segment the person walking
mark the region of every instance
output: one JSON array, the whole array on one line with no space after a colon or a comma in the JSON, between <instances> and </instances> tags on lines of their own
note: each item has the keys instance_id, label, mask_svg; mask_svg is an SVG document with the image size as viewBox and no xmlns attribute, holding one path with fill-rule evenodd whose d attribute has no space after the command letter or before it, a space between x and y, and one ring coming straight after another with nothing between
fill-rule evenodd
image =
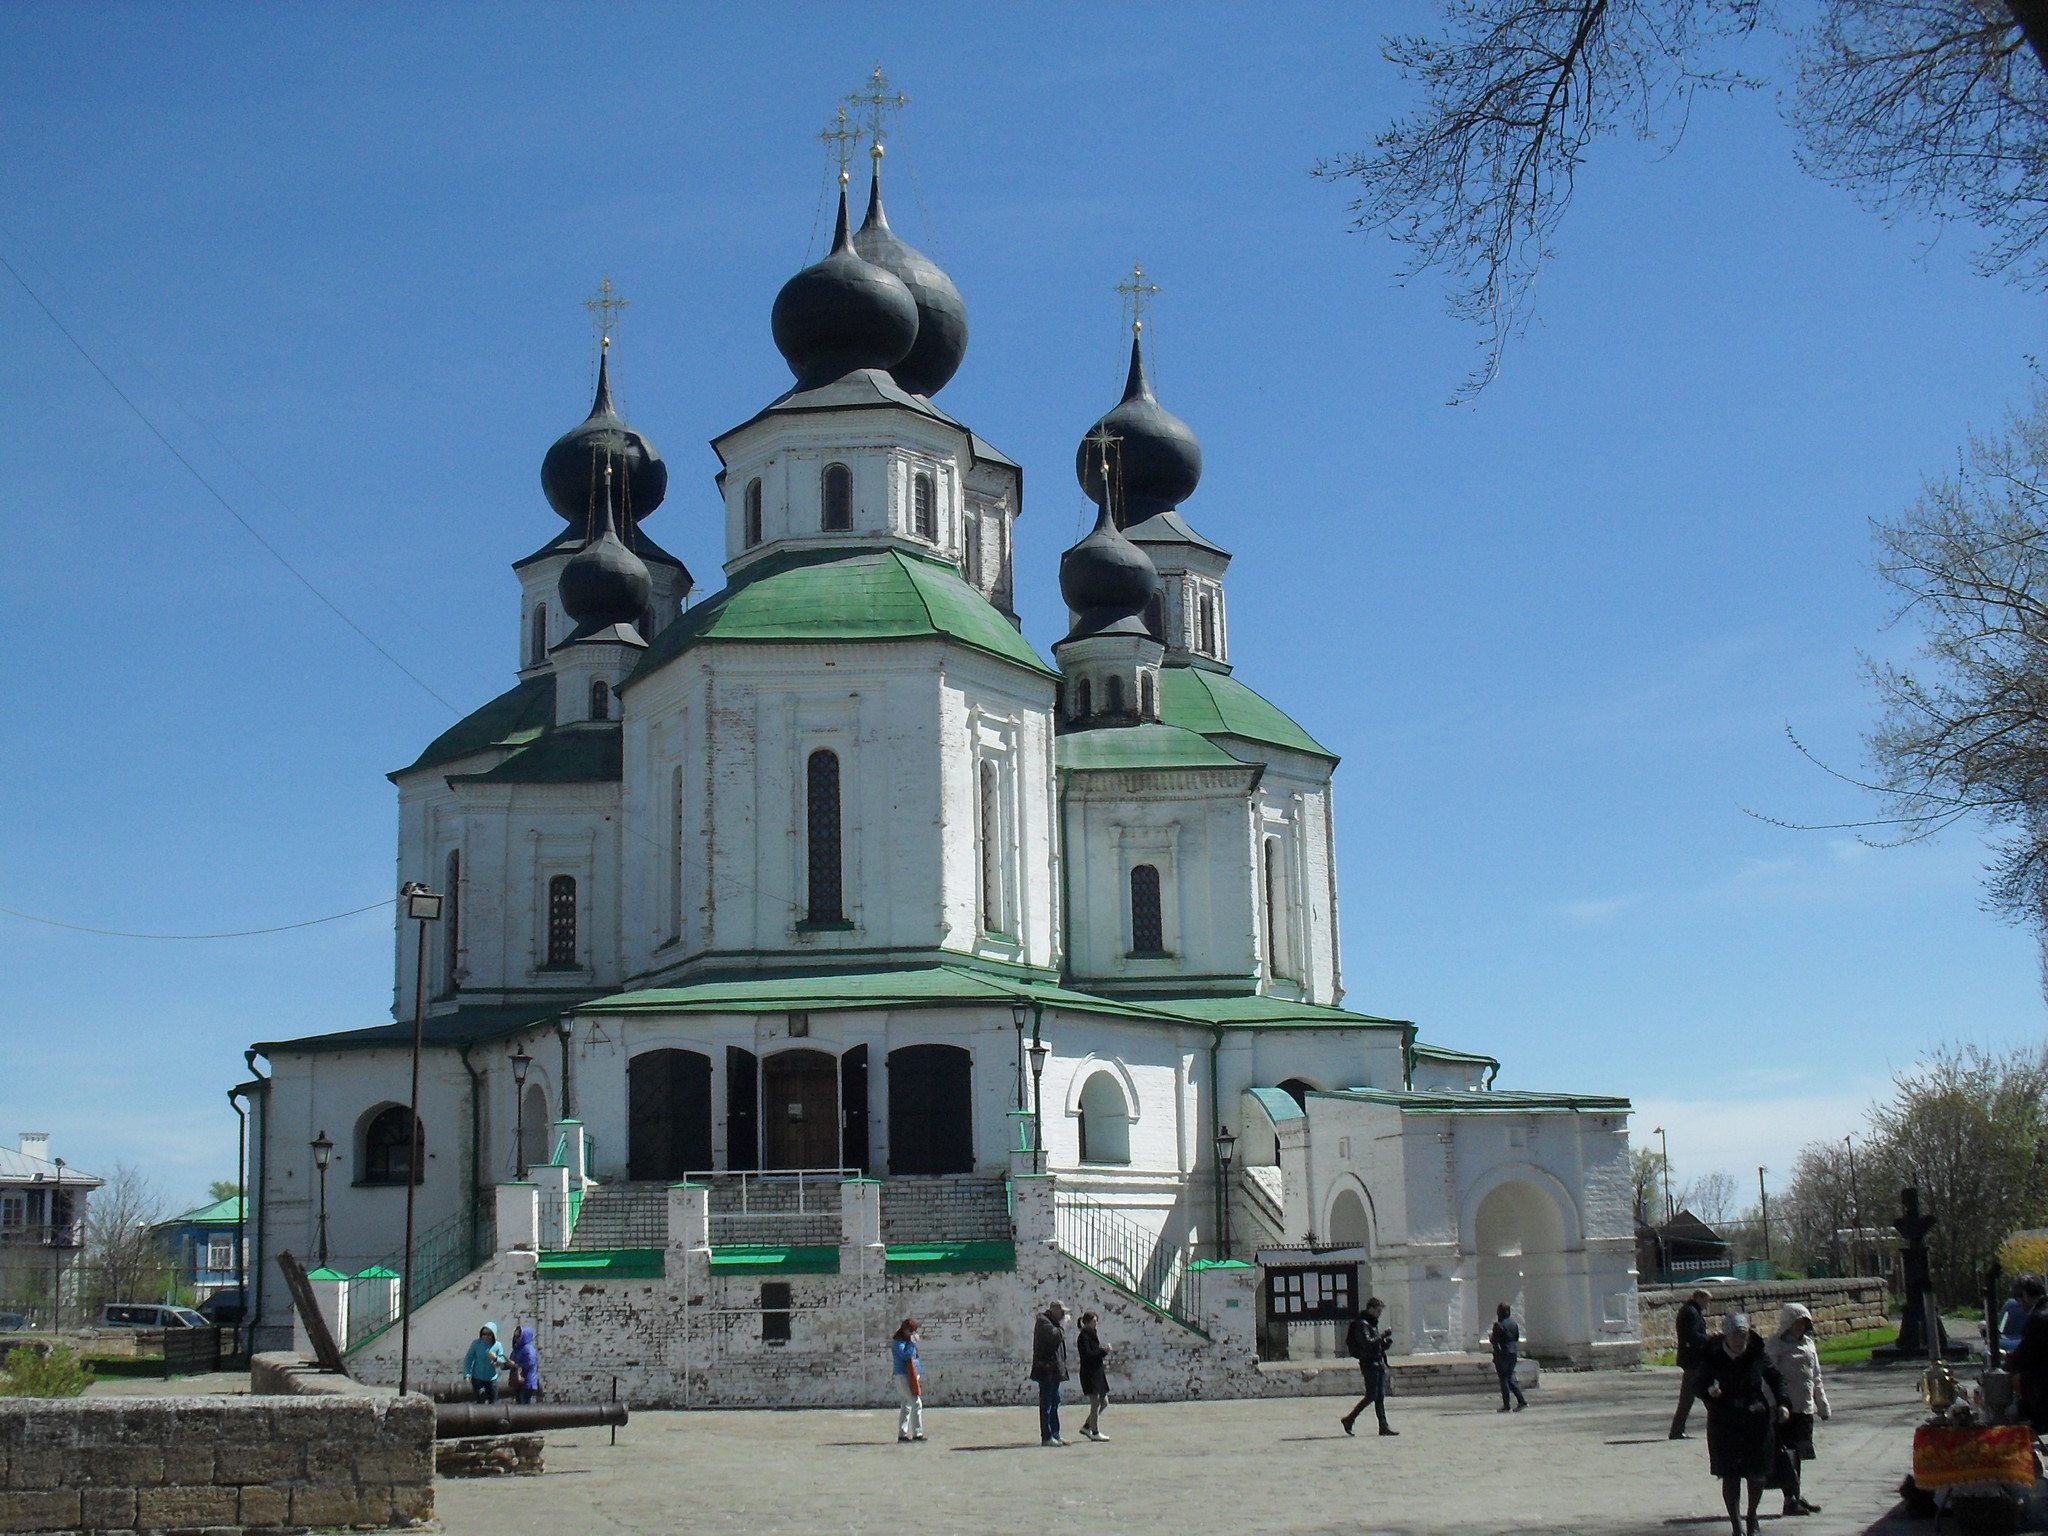
<instances>
[{"instance_id":1,"label":"person walking","mask_svg":"<svg viewBox=\"0 0 2048 1536\"><path fill-rule=\"evenodd\" d=\"M2030 1308L2025 1296L2027 1283L2037 1278L2023 1273L2014 1280L2008 1297L2001 1308L1998 1329L2002 1355L2010 1355L2020 1343L2026 1318Z\"/></svg>"},{"instance_id":2,"label":"person walking","mask_svg":"<svg viewBox=\"0 0 2048 1536\"><path fill-rule=\"evenodd\" d=\"M1339 1421L1345 1433L1353 1436L1355 1422L1368 1406L1374 1407L1378 1420L1378 1433L1383 1436L1394 1436L1400 1433L1389 1426L1385 1405L1388 1382L1387 1352L1393 1336L1378 1326L1385 1306L1378 1297L1368 1298L1363 1314L1352 1320L1346 1339L1347 1351L1359 1362L1364 1381L1366 1395Z\"/></svg>"},{"instance_id":3,"label":"person walking","mask_svg":"<svg viewBox=\"0 0 2048 1536\"><path fill-rule=\"evenodd\" d=\"M926 1440L922 1419L921 1376L919 1365L919 1324L915 1318L905 1318L891 1340L892 1385L899 1404L898 1441L902 1443Z\"/></svg>"},{"instance_id":4,"label":"person walking","mask_svg":"<svg viewBox=\"0 0 2048 1536\"><path fill-rule=\"evenodd\" d=\"M1101 1344L1099 1337L1099 1315L1091 1310L1081 1314L1076 1336L1080 1387L1091 1408L1080 1432L1086 1437L1099 1442L1109 1438L1101 1429L1101 1418L1107 1407L1109 1392L1106 1371L1106 1361L1113 1348Z\"/></svg>"},{"instance_id":5,"label":"person walking","mask_svg":"<svg viewBox=\"0 0 2048 1536\"><path fill-rule=\"evenodd\" d=\"M1737 1311L1726 1316L1718 1343L1710 1342L1693 1374L1697 1397L1706 1403L1708 1418L1707 1434L1711 1474L1720 1480L1733 1536L1759 1536L1758 1511L1764 1484L1773 1467L1777 1426L1787 1418L1784 1383L1767 1356L1763 1340L1751 1332L1747 1316ZM1747 1483L1746 1514L1738 1502Z\"/></svg>"},{"instance_id":6,"label":"person walking","mask_svg":"<svg viewBox=\"0 0 2048 1536\"><path fill-rule=\"evenodd\" d=\"M2048 1431L2048 1289L2039 1278L2029 1275L2021 1279L2021 1299L2026 1308L2019 1341L2006 1362L2012 1378L2016 1419L2030 1423L2038 1434Z\"/></svg>"},{"instance_id":7,"label":"person walking","mask_svg":"<svg viewBox=\"0 0 2048 1536\"><path fill-rule=\"evenodd\" d=\"M1820 1506L1804 1499L1800 1463L1814 1458L1814 1422L1832 1417L1822 1378L1813 1319L1808 1308L1796 1302L1782 1305L1777 1327L1766 1346L1767 1357L1784 1383L1784 1405L1789 1412L1779 1431L1778 1467L1784 1500L1783 1514L1788 1517L1820 1513Z\"/></svg>"},{"instance_id":8,"label":"person walking","mask_svg":"<svg viewBox=\"0 0 2048 1536\"><path fill-rule=\"evenodd\" d=\"M1513 1318L1510 1303L1502 1302L1497 1305L1497 1317L1489 1335L1493 1364L1498 1376L1501 1400L1500 1413L1510 1412L1510 1392L1514 1399L1514 1412L1526 1408L1528 1402L1514 1375L1518 1361L1521 1332L1518 1322Z\"/></svg>"},{"instance_id":9,"label":"person walking","mask_svg":"<svg viewBox=\"0 0 2048 1536\"><path fill-rule=\"evenodd\" d=\"M498 1401L498 1378L503 1361L503 1353L497 1341L496 1324L487 1322L482 1327L477 1338L470 1343L461 1368L471 1387L476 1402L494 1404Z\"/></svg>"},{"instance_id":10,"label":"person walking","mask_svg":"<svg viewBox=\"0 0 2048 1536\"><path fill-rule=\"evenodd\" d=\"M1062 1325L1066 1312L1063 1302L1054 1299L1035 1320L1034 1327L1031 1377L1038 1385L1041 1440L1043 1446L1058 1447L1066 1445L1060 1435L1059 1409L1061 1384L1068 1378L1066 1362L1066 1341Z\"/></svg>"},{"instance_id":11,"label":"person walking","mask_svg":"<svg viewBox=\"0 0 2048 1536\"><path fill-rule=\"evenodd\" d=\"M1674 1321L1676 1337L1676 1363L1681 1373L1680 1396L1669 1434L1671 1440L1685 1440L1688 1418L1695 1401L1694 1376L1712 1337L1705 1319L1705 1308L1711 1300L1711 1293L1704 1288L1694 1290L1688 1300L1679 1308Z\"/></svg>"},{"instance_id":12,"label":"person walking","mask_svg":"<svg viewBox=\"0 0 2048 1536\"><path fill-rule=\"evenodd\" d=\"M516 1325L510 1355L511 1380L516 1404L531 1404L540 1396L539 1362L534 1329L529 1325Z\"/></svg>"}]
</instances>

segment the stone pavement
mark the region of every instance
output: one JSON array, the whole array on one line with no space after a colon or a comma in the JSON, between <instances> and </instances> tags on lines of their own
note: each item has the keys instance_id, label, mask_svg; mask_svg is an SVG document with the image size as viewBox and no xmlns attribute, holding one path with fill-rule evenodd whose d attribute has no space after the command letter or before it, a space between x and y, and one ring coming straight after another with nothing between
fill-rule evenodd
<instances>
[{"instance_id":1,"label":"stone pavement","mask_svg":"<svg viewBox=\"0 0 2048 1536\"><path fill-rule=\"evenodd\" d=\"M1344 1437L1336 1421L1345 1405L1329 1398L1111 1406L1109 1444L1079 1440L1083 1409L1063 1408L1068 1448L1038 1447L1034 1408L930 1410L926 1445L895 1444L893 1410L637 1413L613 1449L601 1429L548 1434L545 1477L437 1482L437 1507L448 1536L599 1536L627 1532L1175 1532L1343 1533L1347 1536L1568 1532L1583 1536L1718 1536L1727 1528L1706 1462L1703 1414L1684 1443L1665 1438L1678 1375L1670 1368L1575 1374L1546 1372L1527 1413L1498 1415L1492 1399L1469 1396L1396 1400L1390 1410L1400 1438ZM1765 1529L1786 1536L1927 1532L1928 1524L1884 1521L1909 1462L1911 1429L1921 1416L1913 1373L1855 1368L1829 1374L1835 1419L1820 1429L1819 1460L1808 1464L1807 1493L1825 1513L1796 1521L1774 1518L1781 1499L1765 1491Z\"/></svg>"}]
</instances>

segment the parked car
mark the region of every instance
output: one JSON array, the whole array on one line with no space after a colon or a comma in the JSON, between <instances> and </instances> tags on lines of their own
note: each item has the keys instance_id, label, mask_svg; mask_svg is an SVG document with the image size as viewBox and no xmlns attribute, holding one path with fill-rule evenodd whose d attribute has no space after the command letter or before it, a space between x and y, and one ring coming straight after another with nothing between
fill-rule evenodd
<instances>
[{"instance_id":1,"label":"parked car","mask_svg":"<svg viewBox=\"0 0 2048 1536\"><path fill-rule=\"evenodd\" d=\"M0 1332L23 1331L29 1329L32 1325L24 1314L12 1311L0 1311Z\"/></svg>"},{"instance_id":2,"label":"parked car","mask_svg":"<svg viewBox=\"0 0 2048 1536\"><path fill-rule=\"evenodd\" d=\"M130 1328L153 1329L203 1327L214 1326L204 1317L193 1309L158 1304L110 1303L103 1306L98 1326L105 1328Z\"/></svg>"},{"instance_id":3,"label":"parked car","mask_svg":"<svg viewBox=\"0 0 2048 1536\"><path fill-rule=\"evenodd\" d=\"M240 1326L244 1320L246 1304L242 1287L226 1287L216 1291L201 1301L197 1309L212 1325L222 1327Z\"/></svg>"}]
</instances>

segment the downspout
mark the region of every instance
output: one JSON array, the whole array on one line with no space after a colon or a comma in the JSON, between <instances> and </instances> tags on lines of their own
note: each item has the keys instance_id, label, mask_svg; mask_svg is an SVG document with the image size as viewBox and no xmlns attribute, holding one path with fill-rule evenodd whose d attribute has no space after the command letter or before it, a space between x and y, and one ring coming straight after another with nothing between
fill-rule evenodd
<instances>
[{"instance_id":1,"label":"downspout","mask_svg":"<svg viewBox=\"0 0 2048 1536\"><path fill-rule=\"evenodd\" d=\"M267 1203L269 1104L271 1081L255 1067L255 1059L260 1052L253 1048L245 1051L245 1063L252 1076L252 1082L245 1086L254 1088L261 1102L258 1109L256 1166L262 1178L257 1187L256 1222L258 1259L253 1306L245 1290L245 1310L251 1318L250 1345L253 1354L256 1329L262 1325L266 1243L268 1234Z\"/></svg>"},{"instance_id":2,"label":"downspout","mask_svg":"<svg viewBox=\"0 0 2048 1536\"><path fill-rule=\"evenodd\" d=\"M1403 1054L1404 1079L1403 1084L1404 1091L1413 1091L1413 1083L1414 1071L1417 1059L1416 1046L1419 1035L1419 1027L1412 1023L1405 1023L1403 1027L1404 1031Z\"/></svg>"},{"instance_id":3,"label":"downspout","mask_svg":"<svg viewBox=\"0 0 2048 1536\"><path fill-rule=\"evenodd\" d=\"M245 1325L248 1320L248 1295L246 1267L247 1189L247 1113L239 1097L248 1085L238 1085L227 1092L227 1098L238 1119L237 1173L236 1282Z\"/></svg>"},{"instance_id":4,"label":"downspout","mask_svg":"<svg viewBox=\"0 0 2048 1536\"><path fill-rule=\"evenodd\" d=\"M470 1079L470 1135L471 1183L469 1222L471 1268L480 1262L480 1233L482 1217L482 1137L481 1096L483 1076L470 1062L470 1052L474 1042L465 1042L459 1048L461 1061Z\"/></svg>"},{"instance_id":5,"label":"downspout","mask_svg":"<svg viewBox=\"0 0 2048 1536\"><path fill-rule=\"evenodd\" d=\"M1211 1248L1218 1259L1226 1259L1230 1256L1221 1249L1225 1192L1220 1168L1215 1161L1216 1140L1221 1124L1219 1052L1225 1029L1220 1023L1210 1025L1212 1036L1209 1053L1209 1079L1211 1114L1210 1152L1215 1192L1214 1233Z\"/></svg>"}]
</instances>

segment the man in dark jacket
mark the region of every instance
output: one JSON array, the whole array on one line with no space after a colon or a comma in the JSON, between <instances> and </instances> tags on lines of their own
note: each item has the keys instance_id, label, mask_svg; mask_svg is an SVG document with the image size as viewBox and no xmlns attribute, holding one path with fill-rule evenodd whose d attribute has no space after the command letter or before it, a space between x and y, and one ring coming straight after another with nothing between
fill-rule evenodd
<instances>
[{"instance_id":1,"label":"man in dark jacket","mask_svg":"<svg viewBox=\"0 0 2048 1536\"><path fill-rule=\"evenodd\" d=\"M1060 1386L1067 1378L1065 1338L1062 1325L1066 1310L1062 1302L1055 1300L1035 1319L1031 1379L1038 1384L1041 1445L1062 1447L1065 1443L1060 1436L1059 1407Z\"/></svg>"},{"instance_id":2,"label":"man in dark jacket","mask_svg":"<svg viewBox=\"0 0 2048 1536\"><path fill-rule=\"evenodd\" d=\"M1527 1399L1515 1376L1519 1355L1521 1331L1508 1302L1497 1304L1497 1318L1490 1331L1489 1341L1493 1364L1497 1374L1501 1398L1500 1412L1510 1412L1510 1392L1514 1399L1514 1408L1516 1412L1527 1407Z\"/></svg>"},{"instance_id":3,"label":"man in dark jacket","mask_svg":"<svg viewBox=\"0 0 2048 1536\"><path fill-rule=\"evenodd\" d=\"M1379 1327L1384 1305L1376 1296L1367 1301L1363 1314L1353 1320L1347 1333L1346 1350L1359 1361L1367 1394L1339 1421L1347 1435L1355 1434L1354 1423L1370 1404L1376 1411L1379 1433L1384 1436L1398 1435L1388 1422L1385 1406L1388 1377L1387 1354L1393 1336Z\"/></svg>"},{"instance_id":4,"label":"man in dark jacket","mask_svg":"<svg viewBox=\"0 0 2048 1536\"><path fill-rule=\"evenodd\" d=\"M2019 1412L2035 1429L2036 1433L2048 1432L2048 1290L2039 1279L2029 1276L2022 1279L2020 1299L2027 1309L2021 1326L2020 1341L2005 1360L2012 1377L2014 1396Z\"/></svg>"},{"instance_id":5,"label":"man in dark jacket","mask_svg":"<svg viewBox=\"0 0 2048 1536\"><path fill-rule=\"evenodd\" d=\"M1675 1320L1676 1344L1676 1363L1681 1372L1681 1392L1669 1435L1674 1440L1687 1438L1686 1431L1688 1416L1696 1400L1695 1373L1712 1338L1706 1321L1705 1308L1711 1300L1711 1292L1697 1288L1678 1310Z\"/></svg>"}]
</instances>

